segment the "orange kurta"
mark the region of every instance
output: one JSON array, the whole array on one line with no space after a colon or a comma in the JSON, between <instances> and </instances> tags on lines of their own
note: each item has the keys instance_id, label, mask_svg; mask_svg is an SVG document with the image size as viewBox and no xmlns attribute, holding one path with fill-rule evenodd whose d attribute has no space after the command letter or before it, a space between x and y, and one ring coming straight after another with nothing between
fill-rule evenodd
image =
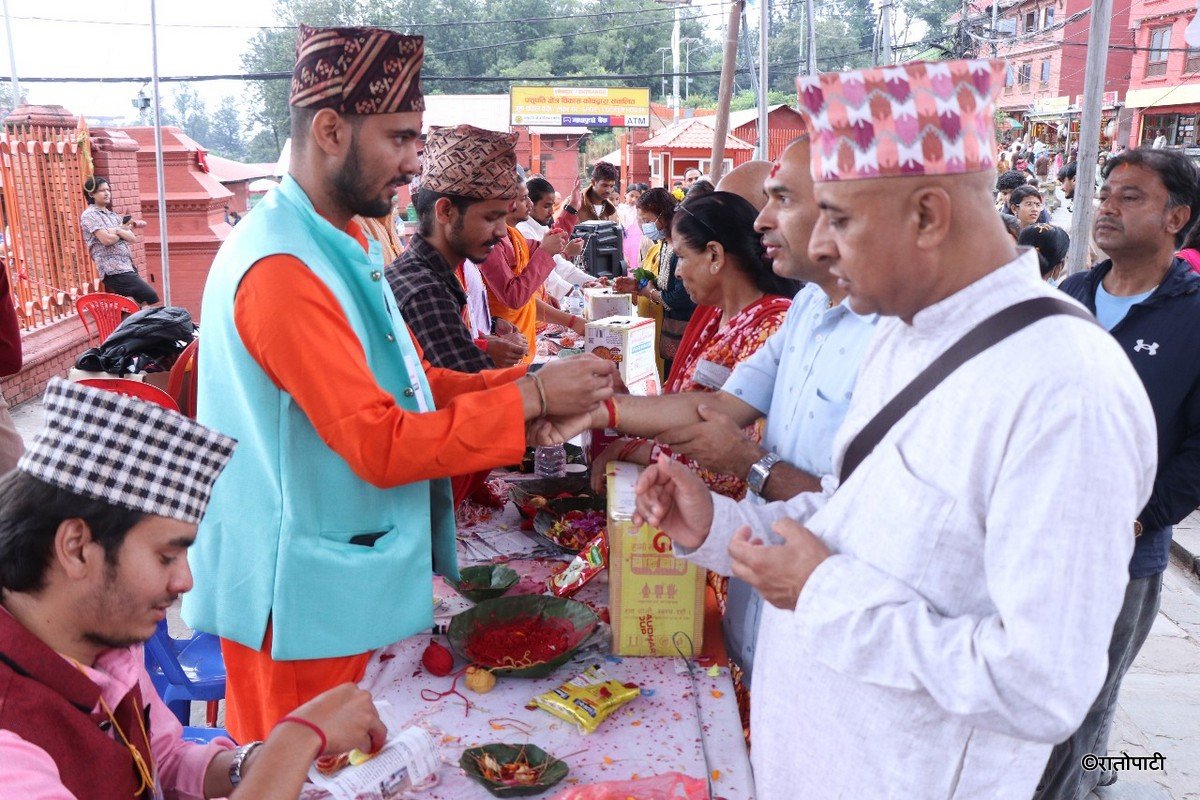
<instances>
[{"instance_id":1,"label":"orange kurta","mask_svg":"<svg viewBox=\"0 0 1200 800\"><path fill-rule=\"evenodd\" d=\"M421 357L438 409L421 415L403 410L374 379L360 342L331 291L298 259L283 254L260 259L246 275L235 298L235 325L250 354L279 388L291 395L329 447L341 456L363 480L378 486L393 486L520 461L524 453L524 412L520 391L512 382L526 373L523 367L466 374L432 367ZM270 628L258 651L222 639L227 675L227 729L241 742L265 738L276 721L316 695L343 682L357 682L362 676L371 653L340 658L279 662L270 658ZM365 247L366 241L356 224L346 228Z\"/></svg>"},{"instance_id":2,"label":"orange kurta","mask_svg":"<svg viewBox=\"0 0 1200 800\"><path fill-rule=\"evenodd\" d=\"M508 230L508 239L497 244L488 257L479 267L487 288L489 308L492 314L513 324L527 338L528 352L521 364L529 363L536 352L537 310L537 298L541 295L543 282L554 266L553 257L530 244L518 230L510 226ZM511 280L511 292L502 292L498 287L498 277L520 279L530 268L529 281ZM533 258L535 251L539 257L535 265ZM521 299L520 303L514 303L513 299ZM509 273L500 276L496 273Z\"/></svg>"}]
</instances>

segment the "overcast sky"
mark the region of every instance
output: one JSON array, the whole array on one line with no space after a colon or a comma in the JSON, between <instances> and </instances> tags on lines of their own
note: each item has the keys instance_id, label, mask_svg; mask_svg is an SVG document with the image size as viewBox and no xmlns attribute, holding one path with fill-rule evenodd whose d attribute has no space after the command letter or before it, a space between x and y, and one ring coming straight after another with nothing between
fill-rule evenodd
<instances>
[{"instance_id":1,"label":"overcast sky","mask_svg":"<svg viewBox=\"0 0 1200 800\"><path fill-rule=\"evenodd\" d=\"M149 76L151 67L150 0L7 0L18 76L54 77L65 76ZM241 72L240 57L255 29L199 27L218 25L271 25L271 0L157 0L160 76ZM141 85L137 84L28 83L21 86L32 103L64 105L72 113L93 116L120 116L133 113L131 102ZM245 89L244 83L223 81L194 84L212 107L225 95L240 96ZM7 38L0 38L0 74L9 75L9 51ZM161 84L165 102L176 84ZM69 23L49 20L83 20Z\"/></svg>"}]
</instances>

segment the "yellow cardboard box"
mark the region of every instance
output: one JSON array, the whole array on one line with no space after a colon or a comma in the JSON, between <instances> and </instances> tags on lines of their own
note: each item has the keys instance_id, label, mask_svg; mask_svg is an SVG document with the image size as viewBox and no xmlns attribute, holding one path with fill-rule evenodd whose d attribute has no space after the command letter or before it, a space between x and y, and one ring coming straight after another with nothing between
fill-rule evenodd
<instances>
[{"instance_id":1,"label":"yellow cardboard box","mask_svg":"<svg viewBox=\"0 0 1200 800\"><path fill-rule=\"evenodd\" d=\"M609 600L614 654L624 656L678 656L672 637L678 632L684 632L691 638L696 654L702 649L705 597L705 570L673 556L671 542L665 534L647 525L635 528L631 519L634 509L636 483L643 467L623 462L609 462L607 469L607 529L609 541Z\"/></svg>"}]
</instances>

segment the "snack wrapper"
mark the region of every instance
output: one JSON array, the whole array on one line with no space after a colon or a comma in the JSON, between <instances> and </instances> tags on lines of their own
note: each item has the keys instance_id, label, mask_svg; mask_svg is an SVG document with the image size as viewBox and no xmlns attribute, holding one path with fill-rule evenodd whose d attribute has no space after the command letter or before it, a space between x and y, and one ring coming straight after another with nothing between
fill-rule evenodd
<instances>
[{"instance_id":1,"label":"snack wrapper","mask_svg":"<svg viewBox=\"0 0 1200 800\"><path fill-rule=\"evenodd\" d=\"M567 566L564 570L550 576L547 580L547 586L553 595L567 598L571 597L608 566L608 545L606 533L602 532L586 544Z\"/></svg>"},{"instance_id":2,"label":"snack wrapper","mask_svg":"<svg viewBox=\"0 0 1200 800\"><path fill-rule=\"evenodd\" d=\"M553 690L536 695L531 702L534 707L543 709L560 718L578 725L585 735L595 731L604 720L620 707L640 695L640 688L634 684L624 684L609 678L598 664L587 668L584 672Z\"/></svg>"}]
</instances>

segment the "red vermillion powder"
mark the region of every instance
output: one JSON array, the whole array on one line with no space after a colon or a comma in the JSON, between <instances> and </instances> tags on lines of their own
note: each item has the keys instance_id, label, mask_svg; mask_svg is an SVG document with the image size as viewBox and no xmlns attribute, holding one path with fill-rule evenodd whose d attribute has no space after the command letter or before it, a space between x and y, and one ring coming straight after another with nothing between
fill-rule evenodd
<instances>
[{"instance_id":1,"label":"red vermillion powder","mask_svg":"<svg viewBox=\"0 0 1200 800\"><path fill-rule=\"evenodd\" d=\"M467 654L476 663L486 667L499 668L520 668L549 661L563 654L572 646L575 630L573 624L567 620L536 617L523 617L491 625L475 632L466 643Z\"/></svg>"}]
</instances>

